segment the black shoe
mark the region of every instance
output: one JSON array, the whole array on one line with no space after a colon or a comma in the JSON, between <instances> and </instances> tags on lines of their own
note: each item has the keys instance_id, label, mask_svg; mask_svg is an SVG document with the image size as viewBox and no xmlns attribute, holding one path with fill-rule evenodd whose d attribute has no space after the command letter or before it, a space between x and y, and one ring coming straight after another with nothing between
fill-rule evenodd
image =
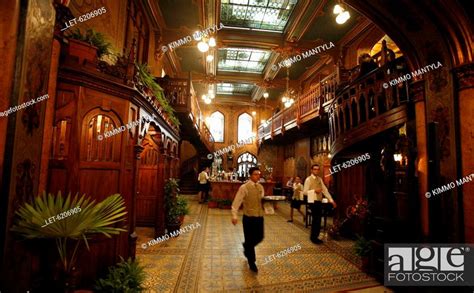
<instances>
[{"instance_id":1,"label":"black shoe","mask_svg":"<svg viewBox=\"0 0 474 293\"><path fill-rule=\"evenodd\" d=\"M293 222L293 220L289 220L286 222Z\"/></svg>"},{"instance_id":2,"label":"black shoe","mask_svg":"<svg viewBox=\"0 0 474 293\"><path fill-rule=\"evenodd\" d=\"M254 261L253 263L249 263L249 266L250 270L251 270L256 273L258 273L258 269Z\"/></svg>"},{"instance_id":3,"label":"black shoe","mask_svg":"<svg viewBox=\"0 0 474 293\"><path fill-rule=\"evenodd\" d=\"M311 239L311 241L315 244L323 244L324 242L323 241L319 239L314 239L316 240Z\"/></svg>"}]
</instances>

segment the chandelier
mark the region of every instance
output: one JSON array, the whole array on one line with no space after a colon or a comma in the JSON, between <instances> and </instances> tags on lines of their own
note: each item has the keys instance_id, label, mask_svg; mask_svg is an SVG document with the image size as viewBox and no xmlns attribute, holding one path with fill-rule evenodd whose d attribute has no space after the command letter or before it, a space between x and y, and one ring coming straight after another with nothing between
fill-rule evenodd
<instances>
[{"instance_id":1,"label":"chandelier","mask_svg":"<svg viewBox=\"0 0 474 293\"><path fill-rule=\"evenodd\" d=\"M282 101L286 109L290 107L294 104L294 100L291 96L289 89L289 67L287 67L286 70L287 70L286 83L286 90L282 98Z\"/></svg>"},{"instance_id":2,"label":"chandelier","mask_svg":"<svg viewBox=\"0 0 474 293\"><path fill-rule=\"evenodd\" d=\"M207 94L203 94L202 96L202 100L203 100L205 104L210 104L215 97L214 85L210 84L212 85L209 85L208 92Z\"/></svg>"},{"instance_id":3,"label":"chandelier","mask_svg":"<svg viewBox=\"0 0 474 293\"><path fill-rule=\"evenodd\" d=\"M336 20L337 23L340 24L344 24L350 17L350 15L349 11L346 10L341 3L334 5L333 13L337 15Z\"/></svg>"}]
</instances>

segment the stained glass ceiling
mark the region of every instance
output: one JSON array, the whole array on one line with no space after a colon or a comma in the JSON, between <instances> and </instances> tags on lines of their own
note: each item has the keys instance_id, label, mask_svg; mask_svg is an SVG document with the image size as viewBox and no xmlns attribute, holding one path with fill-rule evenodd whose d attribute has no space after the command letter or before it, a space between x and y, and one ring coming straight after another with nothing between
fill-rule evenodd
<instances>
[{"instance_id":1,"label":"stained glass ceiling","mask_svg":"<svg viewBox=\"0 0 474 293\"><path fill-rule=\"evenodd\" d=\"M218 70L220 71L239 72L258 73L262 73L268 60L270 56L270 51L266 51L253 49L237 48L226 48L224 49L219 49Z\"/></svg>"},{"instance_id":2,"label":"stained glass ceiling","mask_svg":"<svg viewBox=\"0 0 474 293\"><path fill-rule=\"evenodd\" d=\"M250 95L252 92L255 86L253 84L243 83L218 83L217 86L217 94L230 95Z\"/></svg>"},{"instance_id":3,"label":"stained glass ceiling","mask_svg":"<svg viewBox=\"0 0 474 293\"><path fill-rule=\"evenodd\" d=\"M237 27L250 29L271 30L269 31L283 32L291 14L298 0L221 0L221 21L225 26L232 27Z\"/></svg>"}]
</instances>

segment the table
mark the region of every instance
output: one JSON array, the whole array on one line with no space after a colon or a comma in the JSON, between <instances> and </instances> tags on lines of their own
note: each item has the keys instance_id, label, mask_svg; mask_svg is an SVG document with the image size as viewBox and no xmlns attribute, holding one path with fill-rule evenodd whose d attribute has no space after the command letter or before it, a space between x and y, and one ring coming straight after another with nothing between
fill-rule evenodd
<instances>
[{"instance_id":1,"label":"table","mask_svg":"<svg viewBox=\"0 0 474 293\"><path fill-rule=\"evenodd\" d=\"M323 229L326 230L327 221L327 217L330 213L332 211L333 207L331 203L327 202L328 203L322 203L322 213L323 225ZM307 201L307 197L305 194L304 198L304 202L303 200L302 205L305 205L305 212L306 210L305 217L305 227L307 227L310 225L312 225L312 216L311 211L308 215L308 211L310 211L309 207L309 203ZM311 213L311 224L307 223L309 222L309 216Z\"/></svg>"},{"instance_id":2,"label":"table","mask_svg":"<svg viewBox=\"0 0 474 293\"><path fill-rule=\"evenodd\" d=\"M277 208L276 205L278 201L286 201L286 196L274 195L270 195L268 196L264 196L263 200L264 202L264 209L266 214L272 214L276 213L273 211ZM273 203L273 207L271 206L265 205L265 202L272 203Z\"/></svg>"},{"instance_id":3,"label":"table","mask_svg":"<svg viewBox=\"0 0 474 293\"><path fill-rule=\"evenodd\" d=\"M239 181L210 181L211 187L211 194L212 198L233 200L239 188L243 183ZM274 182L266 182L260 183L264 188L264 195L272 195L275 184Z\"/></svg>"}]
</instances>

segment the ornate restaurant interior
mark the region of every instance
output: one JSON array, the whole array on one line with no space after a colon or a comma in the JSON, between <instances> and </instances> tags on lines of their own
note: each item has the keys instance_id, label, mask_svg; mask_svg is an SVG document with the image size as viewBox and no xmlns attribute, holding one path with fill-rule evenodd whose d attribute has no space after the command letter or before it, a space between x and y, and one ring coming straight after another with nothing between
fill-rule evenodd
<instances>
[{"instance_id":1,"label":"ornate restaurant interior","mask_svg":"<svg viewBox=\"0 0 474 293\"><path fill-rule=\"evenodd\" d=\"M0 44L2 76L0 83L0 292L447 292L449 286L419 284L401 287L386 280L387 245L431 243L464 244L474 243L474 55L474 13L468 0L20 0L4 0L0 6ZM256 260L252 263L248 248L258 226L244 222L249 218L262 220L262 240L255 248ZM474 283L453 287L458 292L472 292ZM257 216L251 216L251 204L257 206ZM311 177L321 186L312 189ZM239 196L245 196L240 211Z\"/></svg>"}]
</instances>

